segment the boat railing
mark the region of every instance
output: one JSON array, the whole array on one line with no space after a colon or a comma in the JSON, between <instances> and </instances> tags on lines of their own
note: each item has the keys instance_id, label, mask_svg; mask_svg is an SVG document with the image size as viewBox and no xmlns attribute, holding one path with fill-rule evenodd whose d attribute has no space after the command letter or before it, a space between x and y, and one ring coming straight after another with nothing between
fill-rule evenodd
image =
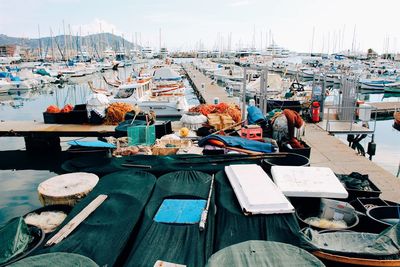
<instances>
[{"instance_id":1,"label":"boat railing","mask_svg":"<svg viewBox=\"0 0 400 267\"><path fill-rule=\"evenodd\" d=\"M326 107L325 110L327 111L325 123L325 130L330 133L353 134L370 134L375 132L376 127L377 115L378 113L376 108L372 106L355 106L353 107ZM340 115L344 113L347 114L353 114L350 116L346 116L346 118L341 118ZM360 116L362 113L367 115Z\"/></svg>"}]
</instances>

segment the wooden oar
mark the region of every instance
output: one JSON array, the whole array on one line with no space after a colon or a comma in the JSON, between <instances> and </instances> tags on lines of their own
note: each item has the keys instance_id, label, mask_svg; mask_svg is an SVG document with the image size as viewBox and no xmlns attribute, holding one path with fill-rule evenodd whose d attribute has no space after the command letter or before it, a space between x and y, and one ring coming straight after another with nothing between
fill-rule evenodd
<instances>
[{"instance_id":1,"label":"wooden oar","mask_svg":"<svg viewBox=\"0 0 400 267\"><path fill-rule=\"evenodd\" d=\"M84 221L87 217L103 203L108 196L106 195L99 195L91 202L80 212L69 222L61 229L50 239L49 239L45 245L46 246L51 246L55 244L57 244L67 237L75 228L79 226L80 223Z\"/></svg>"}]
</instances>

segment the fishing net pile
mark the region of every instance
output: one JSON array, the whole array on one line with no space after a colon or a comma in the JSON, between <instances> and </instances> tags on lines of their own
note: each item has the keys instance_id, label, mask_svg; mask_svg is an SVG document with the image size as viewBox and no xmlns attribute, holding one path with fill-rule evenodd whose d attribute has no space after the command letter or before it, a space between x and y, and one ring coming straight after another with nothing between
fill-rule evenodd
<instances>
[{"instance_id":1,"label":"fishing net pile","mask_svg":"<svg viewBox=\"0 0 400 267\"><path fill-rule=\"evenodd\" d=\"M125 114L133 110L134 108L131 104L125 103L116 102L111 104L110 105L107 110L106 115L105 124L108 125L117 125L121 122L125 120Z\"/></svg>"},{"instance_id":2,"label":"fishing net pile","mask_svg":"<svg viewBox=\"0 0 400 267\"><path fill-rule=\"evenodd\" d=\"M193 107L188 111L193 112L199 112L205 116L206 116L212 113L217 113L221 115L228 115L236 122L240 122L242 118L241 117L241 112L240 108L236 105L234 104L220 103L215 105L213 104L202 104L195 107Z\"/></svg>"},{"instance_id":3,"label":"fishing net pile","mask_svg":"<svg viewBox=\"0 0 400 267\"><path fill-rule=\"evenodd\" d=\"M118 256L122 253L130 238L140 218L146 204L150 196L156 181L156 177L146 172L127 170L129 171L115 172L101 178L101 179L91 193L74 206L72 210L60 227L65 226L91 202L101 194L105 194L109 197L65 239L61 242L51 247L42 248L34 254L40 254L52 252L62 252L75 253L90 258L100 266L122 266L118 261ZM63 266L85 266L87 265L70 265ZM62 265L53 264L53 266L62 266Z\"/></svg>"},{"instance_id":4,"label":"fishing net pile","mask_svg":"<svg viewBox=\"0 0 400 267\"><path fill-rule=\"evenodd\" d=\"M207 200L209 194L211 179L210 175L202 172L194 171L178 171L166 174L158 178L154 190L150 199L145 208L143 222L127 260L123 266L153 266L157 260L161 260L185 265L189 267L198 266L204 266L207 259L211 256L213 243L214 218L213 214L215 213L214 204L214 197L213 193L210 202L209 211L204 231L199 231L199 223L190 223L186 224L157 222L154 218L164 200L178 199ZM172 208L170 214L174 212Z\"/></svg>"}]
</instances>

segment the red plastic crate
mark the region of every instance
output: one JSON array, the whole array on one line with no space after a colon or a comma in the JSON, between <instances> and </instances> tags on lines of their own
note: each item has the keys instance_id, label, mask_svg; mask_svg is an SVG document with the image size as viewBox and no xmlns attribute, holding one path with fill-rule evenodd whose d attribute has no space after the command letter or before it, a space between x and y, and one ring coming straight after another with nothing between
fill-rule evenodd
<instances>
[{"instance_id":1,"label":"red plastic crate","mask_svg":"<svg viewBox=\"0 0 400 267\"><path fill-rule=\"evenodd\" d=\"M260 126L256 126L250 125L251 126L246 126L241 129L241 137L244 138L251 140L262 140L263 136L263 131L261 127Z\"/></svg>"}]
</instances>

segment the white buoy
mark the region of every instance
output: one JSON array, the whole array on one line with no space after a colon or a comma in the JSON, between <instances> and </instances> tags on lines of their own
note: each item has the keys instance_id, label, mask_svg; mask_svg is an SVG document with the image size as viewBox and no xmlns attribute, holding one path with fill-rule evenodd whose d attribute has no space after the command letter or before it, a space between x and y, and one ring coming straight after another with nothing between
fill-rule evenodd
<instances>
[{"instance_id":1,"label":"white buoy","mask_svg":"<svg viewBox=\"0 0 400 267\"><path fill-rule=\"evenodd\" d=\"M51 178L39 184L38 188L39 198L41 202L44 206L50 205L61 204L73 206L81 199L87 195L95 186L99 182L99 178L96 174L81 172L77 172L56 176Z\"/></svg>"}]
</instances>

